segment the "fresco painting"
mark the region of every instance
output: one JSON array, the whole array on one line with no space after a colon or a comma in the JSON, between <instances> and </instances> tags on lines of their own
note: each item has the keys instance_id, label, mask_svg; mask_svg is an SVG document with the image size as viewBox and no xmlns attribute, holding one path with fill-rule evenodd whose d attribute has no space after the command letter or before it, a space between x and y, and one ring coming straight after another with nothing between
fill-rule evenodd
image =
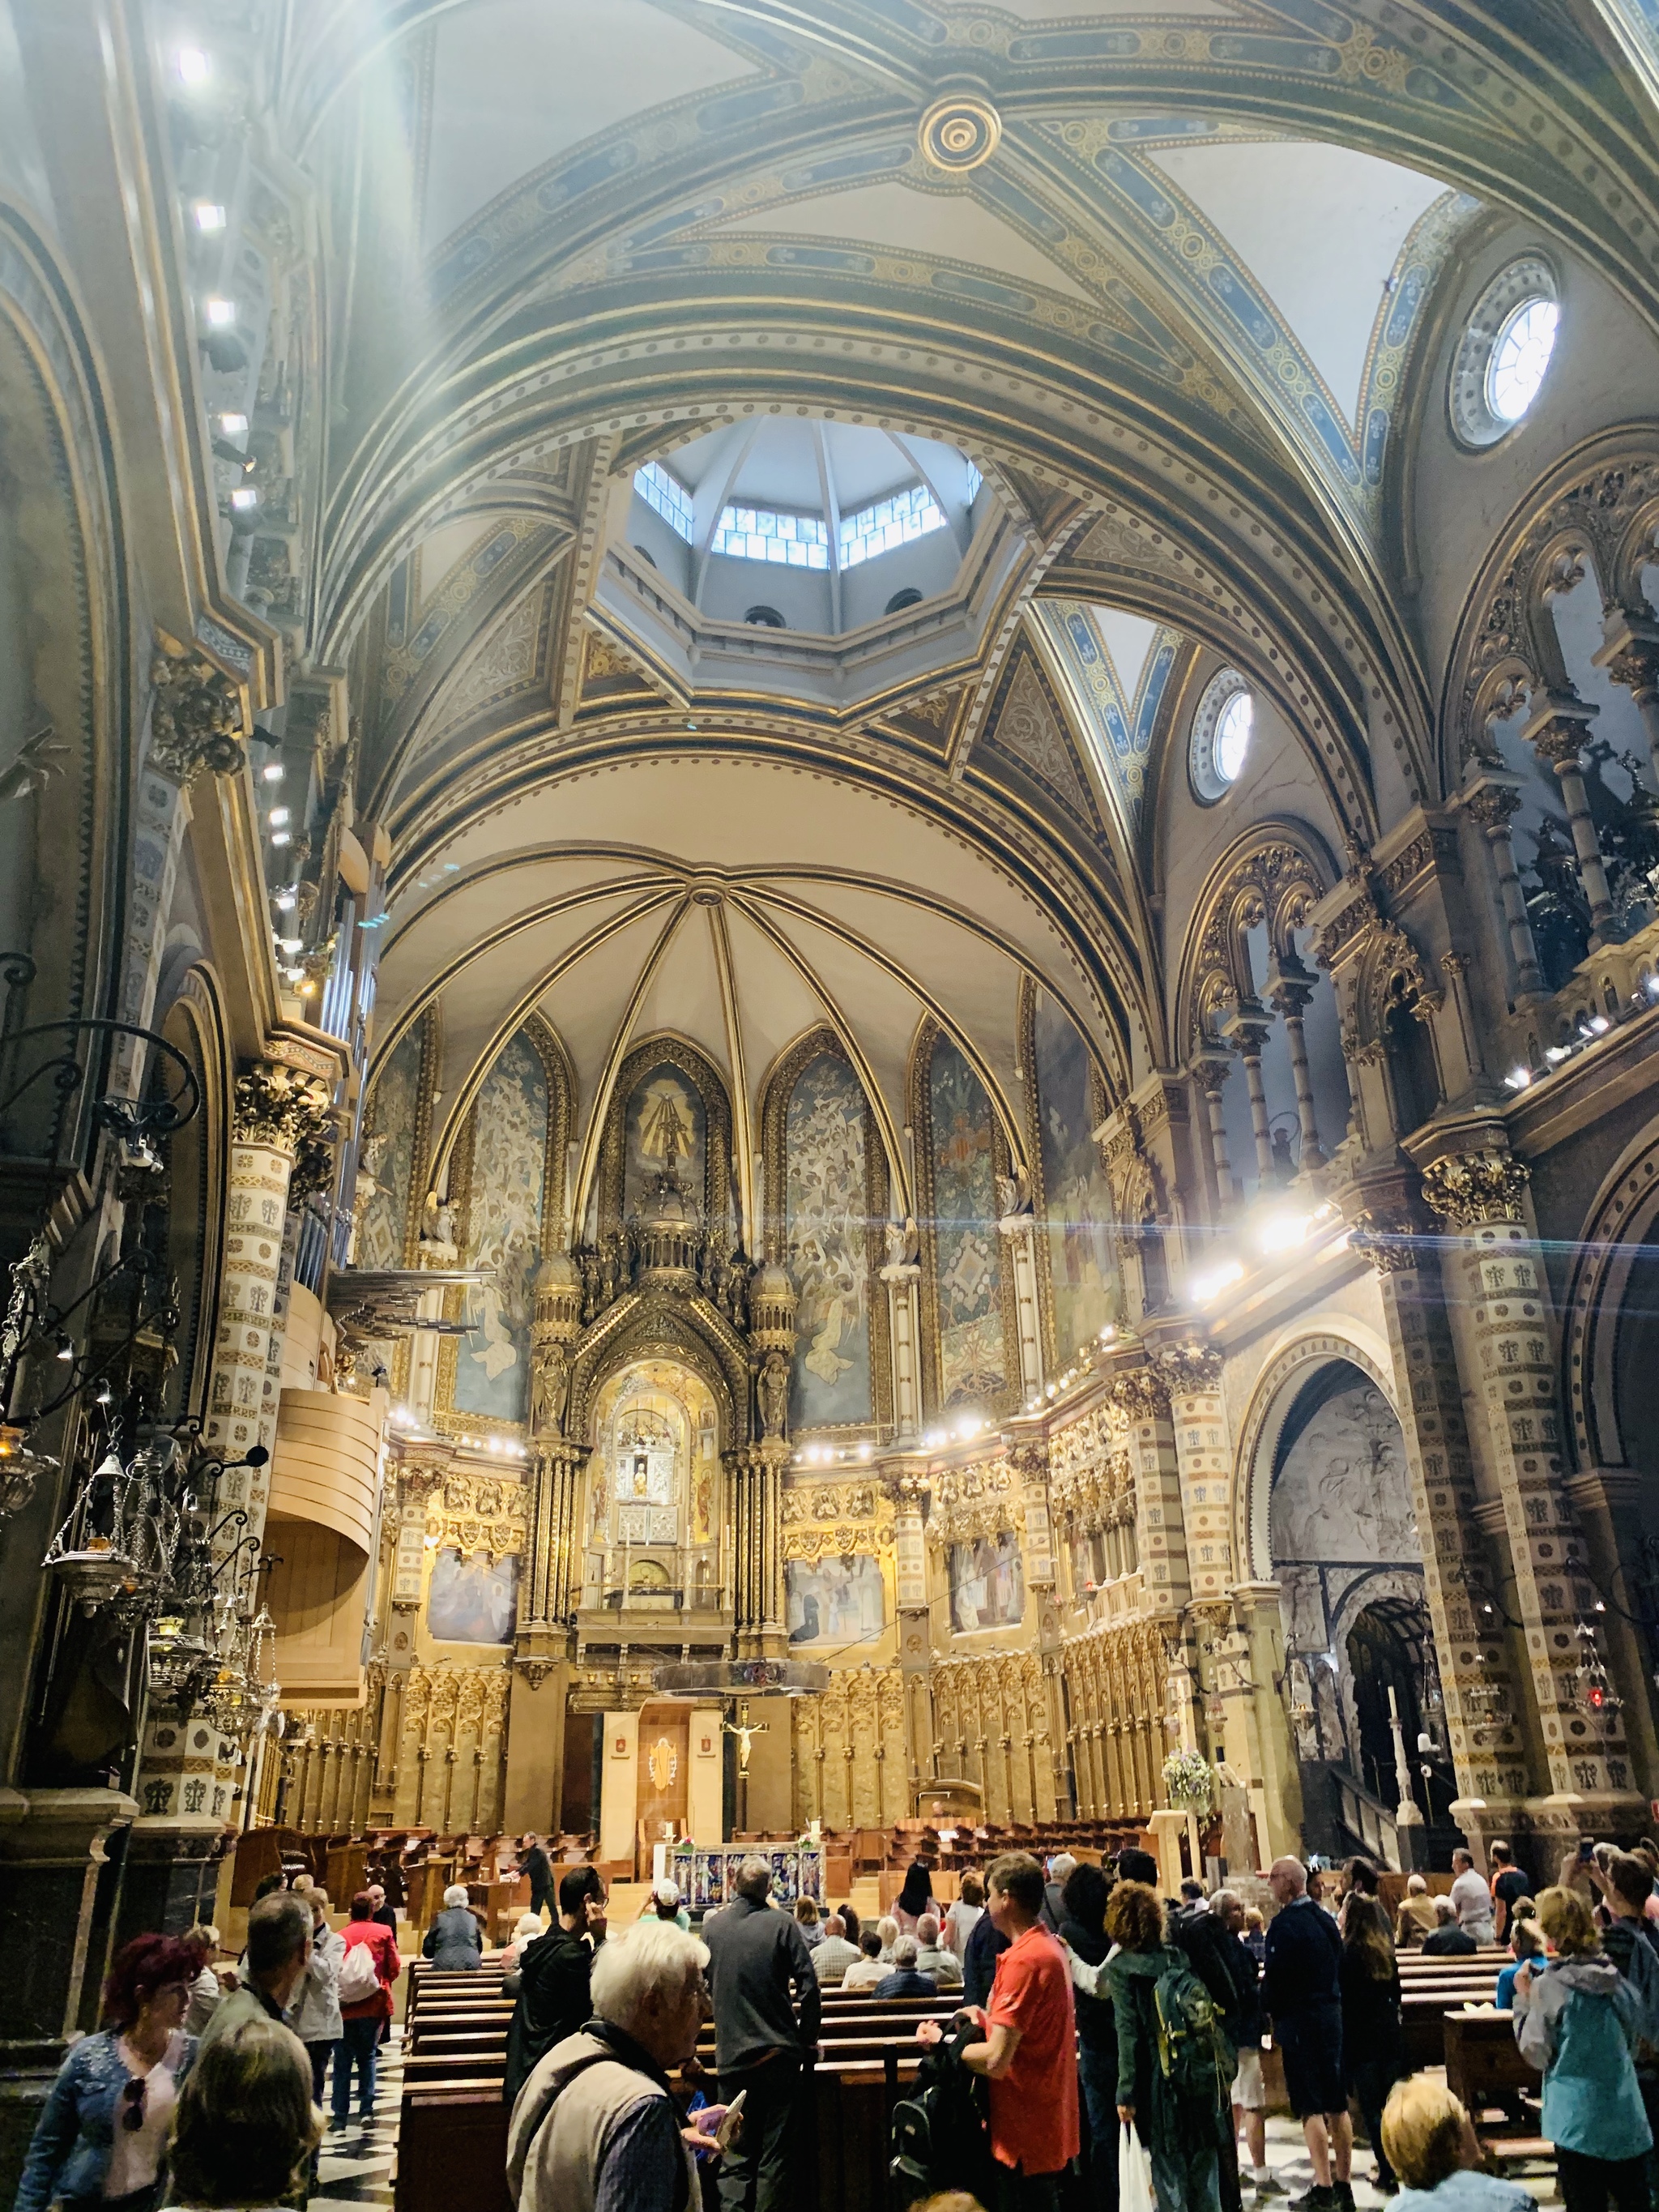
<instances>
[{"instance_id":1,"label":"fresco painting","mask_svg":"<svg viewBox=\"0 0 1659 2212\"><path fill-rule=\"evenodd\" d=\"M1024 1616L1023 1563L1017 1536L1006 1530L948 1547L948 1566L951 1626L957 1633L1019 1625Z\"/></svg>"},{"instance_id":2,"label":"fresco painting","mask_svg":"<svg viewBox=\"0 0 1659 2212\"><path fill-rule=\"evenodd\" d=\"M861 1553L823 1558L814 1563L796 1559L785 1563L788 1642L796 1648L818 1644L842 1646L875 1639L885 1626L884 1584L878 1559Z\"/></svg>"},{"instance_id":3,"label":"fresco painting","mask_svg":"<svg viewBox=\"0 0 1659 2212\"><path fill-rule=\"evenodd\" d=\"M671 1168L680 1183L702 1205L706 1189L707 1114L702 1097L686 1073L665 1060L647 1070L635 1085L626 1111L623 1214L632 1214L652 1179Z\"/></svg>"},{"instance_id":4,"label":"fresco painting","mask_svg":"<svg viewBox=\"0 0 1659 2212\"><path fill-rule=\"evenodd\" d=\"M526 1422L528 1409L529 1339L534 1275L538 1266L549 1107L548 1084L540 1054L521 1031L507 1042L485 1079L474 1109L475 1134L468 1223L467 1261L484 1279L470 1295L474 1327L459 1343L453 1403L456 1411L517 1424Z\"/></svg>"},{"instance_id":5,"label":"fresco painting","mask_svg":"<svg viewBox=\"0 0 1659 2212\"><path fill-rule=\"evenodd\" d=\"M357 1188L361 1197L367 1179L374 1184L359 1214L354 1256L356 1267L378 1270L403 1267L405 1261L405 1230L414 1155L422 1057L422 1030L418 1025L404 1036L377 1076L370 1103L368 1128L361 1151Z\"/></svg>"},{"instance_id":6,"label":"fresco painting","mask_svg":"<svg viewBox=\"0 0 1659 2212\"><path fill-rule=\"evenodd\" d=\"M928 1085L933 1151L941 1405L944 1409L988 1407L1006 1389L1007 1380L1000 1297L1000 1259L991 1110L984 1088L953 1042L940 1036L933 1052Z\"/></svg>"},{"instance_id":7,"label":"fresco painting","mask_svg":"<svg viewBox=\"0 0 1659 2212\"><path fill-rule=\"evenodd\" d=\"M445 1547L434 1558L428 1593L426 1627L434 1639L504 1645L512 1642L516 1627L520 1559L515 1553L493 1560L483 1552L464 1556L457 1547Z\"/></svg>"},{"instance_id":8,"label":"fresco painting","mask_svg":"<svg viewBox=\"0 0 1659 2212\"><path fill-rule=\"evenodd\" d=\"M1055 1358L1061 1366L1113 1318L1116 1292L1110 1188L1091 1131L1090 1065L1086 1048L1073 1023L1045 993L1040 993L1035 1011L1035 1054L1046 1242L1053 1301Z\"/></svg>"},{"instance_id":9,"label":"fresco painting","mask_svg":"<svg viewBox=\"0 0 1659 2212\"><path fill-rule=\"evenodd\" d=\"M825 1053L809 1063L796 1081L786 1115L786 1212L789 1260L799 1296L789 1419L794 1430L868 1420L872 1413L871 1345L865 1098L854 1070L839 1055Z\"/></svg>"}]
</instances>

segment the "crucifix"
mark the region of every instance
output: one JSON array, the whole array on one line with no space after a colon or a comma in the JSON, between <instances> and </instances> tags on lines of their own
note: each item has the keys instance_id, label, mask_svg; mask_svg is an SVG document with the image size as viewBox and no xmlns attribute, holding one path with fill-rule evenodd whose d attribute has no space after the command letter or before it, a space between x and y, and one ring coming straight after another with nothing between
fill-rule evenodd
<instances>
[{"instance_id":1,"label":"crucifix","mask_svg":"<svg viewBox=\"0 0 1659 2212\"><path fill-rule=\"evenodd\" d=\"M753 1737L761 1733L769 1732L769 1723L750 1723L748 1702L744 1700L739 1706L737 1723L723 1721L721 1733L736 1738L738 1749L738 1765L735 1827L746 1832L748 1826L747 1801L747 1779Z\"/></svg>"}]
</instances>

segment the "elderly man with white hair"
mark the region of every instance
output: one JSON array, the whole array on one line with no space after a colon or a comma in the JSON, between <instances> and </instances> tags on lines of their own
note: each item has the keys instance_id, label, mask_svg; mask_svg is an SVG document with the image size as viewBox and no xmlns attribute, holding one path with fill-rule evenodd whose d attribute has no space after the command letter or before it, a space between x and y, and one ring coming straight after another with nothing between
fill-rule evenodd
<instances>
[{"instance_id":1,"label":"elderly man with white hair","mask_svg":"<svg viewBox=\"0 0 1659 2212\"><path fill-rule=\"evenodd\" d=\"M1052 1934L1057 1935L1064 1917L1063 1893L1066 1881L1079 1863L1070 1852L1061 1852L1050 1857L1047 1863L1043 1906L1041 1916L1042 1923Z\"/></svg>"},{"instance_id":2,"label":"elderly man with white hair","mask_svg":"<svg viewBox=\"0 0 1659 2212\"><path fill-rule=\"evenodd\" d=\"M515 2101L509 2128L507 2183L519 2212L696 2212L701 2199L690 2139L702 2130L683 2130L671 2094L668 2075L694 2054L702 2013L702 1972L709 1954L702 1942L670 1922L649 1917L604 1944L594 1959L591 1979L592 2020L541 2057ZM717 2111L700 2115L707 2129L720 2117Z\"/></svg>"},{"instance_id":3,"label":"elderly man with white hair","mask_svg":"<svg viewBox=\"0 0 1659 2212\"><path fill-rule=\"evenodd\" d=\"M729 2104L741 2090L745 2095L739 2136L722 2159L718 2187L724 2212L782 2212L790 2197L790 2136L804 2066L816 2055L821 1997L810 1951L792 1914L773 1908L769 1862L756 1855L741 1863L735 1882L736 1894L708 1932L720 2099Z\"/></svg>"}]
</instances>

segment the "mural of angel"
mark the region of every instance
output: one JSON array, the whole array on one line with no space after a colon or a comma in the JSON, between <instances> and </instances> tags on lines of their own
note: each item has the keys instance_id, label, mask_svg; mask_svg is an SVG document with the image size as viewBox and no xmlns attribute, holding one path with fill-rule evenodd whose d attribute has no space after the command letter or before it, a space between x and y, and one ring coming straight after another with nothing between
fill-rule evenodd
<instances>
[{"instance_id":1,"label":"mural of angel","mask_svg":"<svg viewBox=\"0 0 1659 2212\"><path fill-rule=\"evenodd\" d=\"M529 1330L533 1305L533 1278L538 1263L549 1100L544 1063L531 1040L520 1031L505 1046L482 1086L474 1112L475 1137L469 1214L468 1262L484 1279L471 1296L477 1319L473 1330L459 1342L454 1394L455 1409L520 1423L529 1415Z\"/></svg>"},{"instance_id":2,"label":"mural of angel","mask_svg":"<svg viewBox=\"0 0 1659 2212\"><path fill-rule=\"evenodd\" d=\"M1006 1386L1000 1293L1000 1254L989 1102L981 1084L956 1046L942 1036L933 1047L929 1082L930 1130L933 1147L941 1395L945 1408L992 1399Z\"/></svg>"}]
</instances>

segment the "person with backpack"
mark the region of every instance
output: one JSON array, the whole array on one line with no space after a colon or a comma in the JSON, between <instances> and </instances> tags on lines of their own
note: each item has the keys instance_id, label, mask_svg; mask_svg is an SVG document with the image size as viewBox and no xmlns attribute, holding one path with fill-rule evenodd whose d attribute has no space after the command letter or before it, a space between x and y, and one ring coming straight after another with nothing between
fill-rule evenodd
<instances>
[{"instance_id":1,"label":"person with backpack","mask_svg":"<svg viewBox=\"0 0 1659 2212\"><path fill-rule=\"evenodd\" d=\"M1557 1886L1545 1889L1538 1899L1538 1917L1553 1962L1547 1973L1535 1976L1530 1963L1517 1975L1513 1998L1514 2028L1520 2053L1543 2073L1542 2132L1555 2148L1560 2191L1567 2212L1606 2212L1609 2195L1622 2212L1649 2212L1648 2160L1654 2142L1637 2078L1632 2051L1646 2024L1644 2002L1605 1952L1589 1907L1577 1890Z\"/></svg>"},{"instance_id":2,"label":"person with backpack","mask_svg":"<svg viewBox=\"0 0 1659 2212\"><path fill-rule=\"evenodd\" d=\"M349 2123L353 2070L358 2075L358 2119L364 2127L373 2122L375 2095L377 2052L382 2025L392 2018L392 1990L402 1966L394 1936L374 1917L374 1904L367 1892L360 1892L350 1900L349 1924L343 1932L344 1949L339 1961L337 1987L343 2034L335 2058L332 2097L332 2125L343 2130Z\"/></svg>"},{"instance_id":3,"label":"person with backpack","mask_svg":"<svg viewBox=\"0 0 1659 2212\"><path fill-rule=\"evenodd\" d=\"M1305 1868L1288 1856L1276 1860L1269 1869L1268 1882L1279 1907L1267 1929L1261 2003L1282 2057L1288 2097L1293 2116L1302 2125L1314 2172L1314 2185L1299 2198L1291 2200L1290 2212L1354 2212L1351 2184L1352 2132L1343 2075L1342 2021L1340 1981L1341 1937L1335 1921L1309 1895Z\"/></svg>"},{"instance_id":4,"label":"person with backpack","mask_svg":"<svg viewBox=\"0 0 1659 2212\"><path fill-rule=\"evenodd\" d=\"M1119 1881L1109 1896L1105 1932L1117 1948L1107 1968L1117 2041L1116 2105L1120 2121L1134 2128L1151 2160L1152 2185L1159 2212L1220 2212L1220 2156L1228 2126L1229 2094L1237 2056L1221 2027L1218 2008L1182 1951L1165 1941L1164 1907L1155 1890L1144 1883Z\"/></svg>"},{"instance_id":5,"label":"person with backpack","mask_svg":"<svg viewBox=\"0 0 1659 2212\"><path fill-rule=\"evenodd\" d=\"M1229 1916L1206 1899L1201 1884L1182 1883L1181 1904L1171 1910L1168 1922L1168 1940L1183 1953L1216 2006L1222 2029L1235 2051L1242 2050L1252 2020L1259 2018L1256 2002L1257 1970L1254 1959L1236 1939ZM1220 2148L1219 2185L1222 2212L1242 2212L1242 2192L1235 2133L1230 2130L1224 2133Z\"/></svg>"},{"instance_id":6,"label":"person with backpack","mask_svg":"<svg viewBox=\"0 0 1659 2212\"><path fill-rule=\"evenodd\" d=\"M1074 2011L1070 1970L1062 1946L1042 1925L1044 1870L1031 1855L1016 1852L1001 1856L989 1869L988 1916L1008 1944L999 1958L988 2004L981 2014L981 2038L962 2048L961 2063L989 2082L990 2148L1000 2174L1001 2212L1058 2212L1060 2177L1080 2150ZM917 2041L931 2051L945 2039L939 2022L924 2021L917 2028Z\"/></svg>"}]
</instances>

